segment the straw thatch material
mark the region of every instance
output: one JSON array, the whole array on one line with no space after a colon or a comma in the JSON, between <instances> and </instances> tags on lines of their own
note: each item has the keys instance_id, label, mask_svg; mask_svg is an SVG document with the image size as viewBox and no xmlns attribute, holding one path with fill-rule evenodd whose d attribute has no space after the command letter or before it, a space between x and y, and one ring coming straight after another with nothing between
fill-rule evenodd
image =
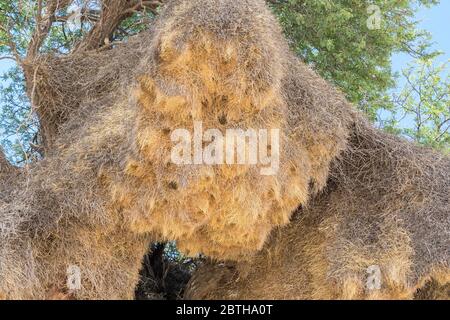
<instances>
[{"instance_id":1,"label":"straw thatch material","mask_svg":"<svg viewBox=\"0 0 450 320\"><path fill-rule=\"evenodd\" d=\"M412 145L400 139L377 131L362 121L356 123L347 149L335 160L326 189L298 211L289 226L275 230L266 245L252 262L224 265L217 265L211 261L198 270L187 289L187 298L234 299L379 299L450 298L448 290L450 253L449 204L450 185L448 175L450 168L449 159L440 154ZM381 273L381 289L372 291L366 286L370 276L367 271L370 266L379 266Z\"/></svg>"},{"instance_id":2,"label":"straw thatch material","mask_svg":"<svg viewBox=\"0 0 450 320\"><path fill-rule=\"evenodd\" d=\"M101 51L76 51L67 57L43 56L35 59L27 75L34 80L32 97L43 126L42 133L46 148L46 159L25 170L13 173L15 186L1 176L0 220L3 224L0 246L0 297L9 298L132 298L145 251L152 240L176 240L183 252L193 255L202 252L215 260L239 260L237 268L204 266L216 271L210 274L200 271L191 283L188 297L228 298L361 297L361 278L368 265L379 264L388 284L382 296L400 292L396 297L409 297L413 289L432 275L437 281L448 280L449 238L450 224L448 212L449 158L417 147L372 129L342 95L291 54L276 22L262 0L175 0L169 2L152 28L123 44ZM260 166L176 166L170 162L170 132L178 128L192 129L194 120L201 120L205 128L230 128L281 129L280 171L274 176L260 176ZM66 287L67 270L71 265L81 268L82 290L70 291ZM300 210L287 227L293 212L300 206Z\"/></svg>"},{"instance_id":3,"label":"straw thatch material","mask_svg":"<svg viewBox=\"0 0 450 320\"><path fill-rule=\"evenodd\" d=\"M261 249L272 228L287 223L293 211L324 186L330 161L344 148L352 111L342 96L333 90L322 92L313 90L328 85L304 65L286 58L291 56L275 20L263 4L257 1L243 1L238 5L230 1L204 1L176 2L170 3L156 25L142 69L147 72L139 78L139 85L136 91L138 109L134 119L134 131L131 136L132 148L124 168L126 176L114 186L115 197L126 212L131 228L137 232L151 232L165 239L174 239L183 252L193 255L200 253L220 259L244 259ZM214 128L225 132L227 128L281 129L280 171L274 176L264 176L260 174L261 165L225 165L221 166L195 165L178 166L171 163L170 155L173 144L170 140L171 131L177 128L192 129L194 121L202 121L204 130ZM305 80L301 83L293 77L284 78L288 70L303 75ZM289 97L286 88L295 92L296 97Z\"/></svg>"}]
</instances>

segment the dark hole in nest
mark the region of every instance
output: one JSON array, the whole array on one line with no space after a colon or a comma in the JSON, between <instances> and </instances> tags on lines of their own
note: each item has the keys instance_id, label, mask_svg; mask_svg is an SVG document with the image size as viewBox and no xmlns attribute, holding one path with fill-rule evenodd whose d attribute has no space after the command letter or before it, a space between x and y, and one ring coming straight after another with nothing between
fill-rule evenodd
<instances>
[{"instance_id":1,"label":"dark hole in nest","mask_svg":"<svg viewBox=\"0 0 450 320\"><path fill-rule=\"evenodd\" d=\"M173 181L170 181L168 185L170 189L175 190L179 189L178 188L178 186L177 182Z\"/></svg>"},{"instance_id":2,"label":"dark hole in nest","mask_svg":"<svg viewBox=\"0 0 450 320\"><path fill-rule=\"evenodd\" d=\"M182 299L185 288L197 266L198 261L194 259L186 258L179 253L174 243L158 243L151 245L148 252L144 257L141 271L140 272L140 280L135 291L135 298L138 300L177 300Z\"/></svg>"},{"instance_id":3,"label":"dark hole in nest","mask_svg":"<svg viewBox=\"0 0 450 320\"><path fill-rule=\"evenodd\" d=\"M218 119L220 124L222 125L226 125L227 123L227 119L226 115L222 114L224 115L220 115Z\"/></svg>"}]
</instances>

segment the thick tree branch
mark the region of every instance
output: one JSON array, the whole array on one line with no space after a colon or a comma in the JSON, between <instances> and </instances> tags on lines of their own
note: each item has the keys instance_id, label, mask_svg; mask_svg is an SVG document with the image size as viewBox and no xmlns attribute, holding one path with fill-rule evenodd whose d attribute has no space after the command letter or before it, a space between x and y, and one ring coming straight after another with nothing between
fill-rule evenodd
<instances>
[{"instance_id":1,"label":"thick tree branch","mask_svg":"<svg viewBox=\"0 0 450 320\"><path fill-rule=\"evenodd\" d=\"M91 30L79 44L75 50L76 52L94 50L99 48L106 44L111 40L112 36L122 21L131 16L136 12L146 9L154 11L161 5L162 1L123 0L103 0L100 18Z\"/></svg>"},{"instance_id":2,"label":"thick tree branch","mask_svg":"<svg viewBox=\"0 0 450 320\"><path fill-rule=\"evenodd\" d=\"M32 36L28 49L26 59L29 60L33 60L38 55L39 51L49 32L53 24L56 20L56 13L60 10L68 7L72 2L72 0L52 0L48 2L45 10L44 10L43 1L39 0L38 3L36 17L36 28ZM45 16L42 12L45 11Z\"/></svg>"}]
</instances>

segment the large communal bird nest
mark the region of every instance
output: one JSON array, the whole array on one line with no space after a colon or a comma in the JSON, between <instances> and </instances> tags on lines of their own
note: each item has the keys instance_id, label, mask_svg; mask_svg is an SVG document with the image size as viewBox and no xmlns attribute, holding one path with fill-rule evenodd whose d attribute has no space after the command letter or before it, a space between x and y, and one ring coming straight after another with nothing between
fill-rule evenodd
<instances>
[{"instance_id":1,"label":"large communal bird nest","mask_svg":"<svg viewBox=\"0 0 450 320\"><path fill-rule=\"evenodd\" d=\"M35 60L28 74L34 84L30 92L42 124L41 132L46 150L45 159L23 171L1 166L0 222L2 226L0 249L0 296L8 298L133 298L143 255L152 240L175 240L183 252L190 255L202 253L216 260L239 261L231 266L206 264L191 281L188 296L219 298L335 298L364 296L365 269L373 264L380 267L385 281L377 296L410 297L421 284L432 276L442 282L448 281L448 265L450 256L449 177L449 159L430 150L423 149L373 129L342 95L290 52L276 21L261 0L195 0L169 2L153 27L126 42L103 50L85 51L65 56L43 56ZM171 132L179 127L192 131L195 121L201 121L205 130L234 128L280 129L279 170L276 175L261 176L261 165L176 165L171 162ZM81 287L73 290L67 287L67 270L75 265L81 272Z\"/></svg>"}]
</instances>

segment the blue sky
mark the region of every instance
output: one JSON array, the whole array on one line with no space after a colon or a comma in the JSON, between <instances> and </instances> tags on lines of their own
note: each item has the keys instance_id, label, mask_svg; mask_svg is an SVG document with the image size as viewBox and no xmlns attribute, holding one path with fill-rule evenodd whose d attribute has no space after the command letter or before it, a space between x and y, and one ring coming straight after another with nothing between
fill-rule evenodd
<instances>
[{"instance_id":1,"label":"blue sky","mask_svg":"<svg viewBox=\"0 0 450 320\"><path fill-rule=\"evenodd\" d=\"M420 21L419 28L426 30L432 34L433 49L444 52L443 54L436 58L436 63L443 63L450 60L450 0L441 0L440 4L429 9L424 7L419 9L416 18ZM406 54L395 54L392 58L392 63L393 71L400 72L403 68L407 67L408 63L412 62L413 58ZM400 127L407 128L412 128L414 121L413 115L411 115L406 117L399 123ZM397 83L397 87L392 90L394 92L400 92L405 82L401 77ZM391 113L380 110L379 115L380 119L388 119L392 117Z\"/></svg>"},{"instance_id":2,"label":"blue sky","mask_svg":"<svg viewBox=\"0 0 450 320\"><path fill-rule=\"evenodd\" d=\"M13 64L11 61L7 60L0 60L0 74L2 74L10 68Z\"/></svg>"},{"instance_id":3,"label":"blue sky","mask_svg":"<svg viewBox=\"0 0 450 320\"><path fill-rule=\"evenodd\" d=\"M443 51L445 54L437 59L438 62L444 62L450 60L450 0L441 0L440 4L430 9L425 8L421 8L417 14L417 19L421 21L419 27L422 29L428 30L432 35L434 43L434 47L436 50ZM392 61L394 70L399 71L407 65L407 63L411 61L411 57L404 54L398 54L394 56Z\"/></svg>"}]
</instances>

